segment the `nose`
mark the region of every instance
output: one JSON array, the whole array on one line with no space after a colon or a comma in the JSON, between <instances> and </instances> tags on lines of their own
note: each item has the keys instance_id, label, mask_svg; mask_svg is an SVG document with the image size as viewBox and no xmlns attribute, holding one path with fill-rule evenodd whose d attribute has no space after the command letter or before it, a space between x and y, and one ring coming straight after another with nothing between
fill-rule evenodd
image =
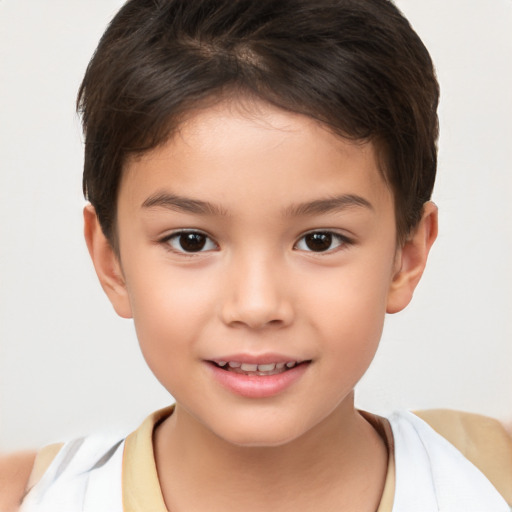
<instances>
[{"instance_id":1,"label":"nose","mask_svg":"<svg viewBox=\"0 0 512 512\"><path fill-rule=\"evenodd\" d=\"M278 328L290 325L294 318L294 309L289 291L290 287L286 273L276 261L270 258L254 257L242 257L232 262L227 272L225 294L221 312L223 322L234 327L245 327L255 330L271 327Z\"/></svg>"}]
</instances>

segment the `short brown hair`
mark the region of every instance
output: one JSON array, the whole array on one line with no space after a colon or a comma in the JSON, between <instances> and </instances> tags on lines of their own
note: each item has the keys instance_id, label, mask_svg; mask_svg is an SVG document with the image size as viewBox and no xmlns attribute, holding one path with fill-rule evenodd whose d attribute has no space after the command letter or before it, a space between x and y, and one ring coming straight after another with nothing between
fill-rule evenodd
<instances>
[{"instance_id":1,"label":"short brown hair","mask_svg":"<svg viewBox=\"0 0 512 512\"><path fill-rule=\"evenodd\" d=\"M79 92L77 106L82 115L85 137L84 194L95 208L104 233L115 247L117 195L124 162L128 156L149 150L168 140L186 113L212 98L227 94L253 95L281 108L317 119L342 136L358 140L373 140L382 154L382 171L394 194L398 238L402 241L420 219L423 205L431 196L437 167L438 105L439 91L431 58L423 43L397 8L387 0L129 0L113 19L102 38L88 67Z\"/></svg>"}]
</instances>

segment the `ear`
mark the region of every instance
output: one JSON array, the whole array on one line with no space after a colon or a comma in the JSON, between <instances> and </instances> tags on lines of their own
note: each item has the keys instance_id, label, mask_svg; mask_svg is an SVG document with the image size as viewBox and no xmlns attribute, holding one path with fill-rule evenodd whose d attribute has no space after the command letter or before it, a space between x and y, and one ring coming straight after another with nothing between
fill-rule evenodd
<instances>
[{"instance_id":1,"label":"ear","mask_svg":"<svg viewBox=\"0 0 512 512\"><path fill-rule=\"evenodd\" d=\"M88 249L101 285L108 297L118 315L124 318L132 318L131 306L121 266L119 259L110 243L105 236L98 220L94 207L89 204L84 207L84 234Z\"/></svg>"},{"instance_id":2,"label":"ear","mask_svg":"<svg viewBox=\"0 0 512 512\"><path fill-rule=\"evenodd\" d=\"M407 239L402 247L397 251L396 262L396 270L391 283L388 295L387 308L387 313L395 313L404 309L412 299L415 288L419 282L425 268L429 252L437 236L438 230L438 210L436 205L432 202L426 202L423 208L423 213L420 221L414 231Z\"/></svg>"}]
</instances>

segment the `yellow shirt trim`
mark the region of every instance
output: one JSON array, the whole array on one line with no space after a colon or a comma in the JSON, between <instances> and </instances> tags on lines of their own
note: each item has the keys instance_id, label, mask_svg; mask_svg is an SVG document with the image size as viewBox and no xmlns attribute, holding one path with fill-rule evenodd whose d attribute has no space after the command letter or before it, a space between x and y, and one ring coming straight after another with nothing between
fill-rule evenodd
<instances>
[{"instance_id":1,"label":"yellow shirt trim","mask_svg":"<svg viewBox=\"0 0 512 512\"><path fill-rule=\"evenodd\" d=\"M512 438L497 420L480 415L447 410L416 411L415 414L426 422L460 451L469 460L482 471L508 503L512 506ZM168 512L162 494L155 463L153 445L153 433L157 425L173 412L172 406L149 415L139 428L127 437L123 457L122 491L124 512ZM395 489L395 469L392 431L386 419L367 413L361 413L386 440L389 455L387 473L381 501L377 512L392 512ZM37 482L52 461L62 445L50 445L39 452L31 474L29 488Z\"/></svg>"},{"instance_id":2,"label":"yellow shirt trim","mask_svg":"<svg viewBox=\"0 0 512 512\"><path fill-rule=\"evenodd\" d=\"M122 477L123 485L122 491L124 512L168 512L165 505L159 482L154 455L153 444L153 434L155 427L172 413L174 406L156 412L149 416L138 429L128 436L126 440L123 458L123 473Z\"/></svg>"},{"instance_id":3,"label":"yellow shirt trim","mask_svg":"<svg viewBox=\"0 0 512 512\"><path fill-rule=\"evenodd\" d=\"M508 504L512 506L512 438L500 422L492 418L476 414L456 411L455 410L433 410L415 411L414 414L421 418L454 446L487 477Z\"/></svg>"},{"instance_id":4,"label":"yellow shirt trim","mask_svg":"<svg viewBox=\"0 0 512 512\"><path fill-rule=\"evenodd\" d=\"M27 489L31 489L42 477L62 447L64 443L57 443L48 445L41 449L37 454L27 485Z\"/></svg>"},{"instance_id":5,"label":"yellow shirt trim","mask_svg":"<svg viewBox=\"0 0 512 512\"><path fill-rule=\"evenodd\" d=\"M148 417L141 426L126 439L123 461L123 506L124 512L168 512L162 494L157 473L153 448L153 434L155 427L172 413L174 407L170 407L157 412ZM382 498L377 512L391 512L393 503L395 482L393 450L390 448L389 452L387 473ZM364 415L373 424L379 420L385 430L388 446L392 447L392 437L391 430L387 421L369 414Z\"/></svg>"}]
</instances>

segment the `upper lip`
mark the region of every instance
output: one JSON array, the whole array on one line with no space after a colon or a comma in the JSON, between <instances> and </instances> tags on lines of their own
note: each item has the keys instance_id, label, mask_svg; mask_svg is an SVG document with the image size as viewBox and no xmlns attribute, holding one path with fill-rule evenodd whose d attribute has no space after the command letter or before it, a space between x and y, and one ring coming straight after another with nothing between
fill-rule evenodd
<instances>
[{"instance_id":1,"label":"upper lip","mask_svg":"<svg viewBox=\"0 0 512 512\"><path fill-rule=\"evenodd\" d=\"M267 353L258 355L246 354L233 354L210 359L208 360L215 363L222 362L238 362L244 364L252 364L261 365L275 363L280 363L295 362L300 363L308 360L307 358L271 353Z\"/></svg>"}]
</instances>

